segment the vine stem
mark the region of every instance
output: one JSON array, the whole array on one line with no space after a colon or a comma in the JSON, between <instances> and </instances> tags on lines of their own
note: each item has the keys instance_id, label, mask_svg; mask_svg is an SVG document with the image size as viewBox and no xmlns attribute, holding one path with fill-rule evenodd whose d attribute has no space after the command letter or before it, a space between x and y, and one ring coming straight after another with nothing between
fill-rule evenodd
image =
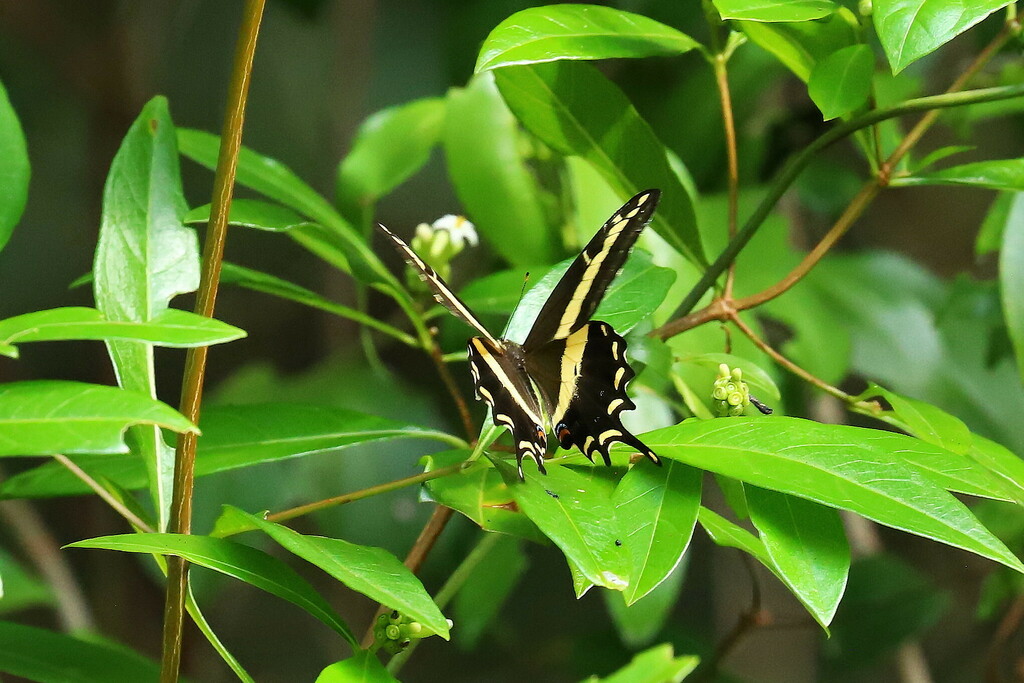
<instances>
[{"instance_id":1,"label":"vine stem","mask_svg":"<svg viewBox=\"0 0 1024 683\"><path fill-rule=\"evenodd\" d=\"M244 115L256 43L266 0L245 0L229 88L219 156L214 179L210 219L205 236L200 283L194 312L207 317L213 317L227 233L227 220L231 202L244 121ZM180 666L187 586L188 565L181 557L168 556L168 579L164 615L161 683L173 683L178 680ZM176 533L187 534L191 532L192 498L197 437L192 433L178 435L175 455L174 482L169 529ZM198 424L207 357L209 347L194 347L187 352L180 405L180 412L194 424Z\"/></svg>"},{"instance_id":2,"label":"vine stem","mask_svg":"<svg viewBox=\"0 0 1024 683\"><path fill-rule=\"evenodd\" d=\"M130 510L92 477L64 454L58 454L53 456L55 460L61 464L90 488L106 503L129 523L141 531L150 533L155 530L147 523Z\"/></svg>"}]
</instances>

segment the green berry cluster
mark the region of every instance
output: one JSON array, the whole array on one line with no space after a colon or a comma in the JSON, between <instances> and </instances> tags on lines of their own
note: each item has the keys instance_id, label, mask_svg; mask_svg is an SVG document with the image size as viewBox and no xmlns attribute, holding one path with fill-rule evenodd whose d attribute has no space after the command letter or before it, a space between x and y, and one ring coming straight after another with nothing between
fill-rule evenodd
<instances>
[{"instance_id":1,"label":"green berry cluster","mask_svg":"<svg viewBox=\"0 0 1024 683\"><path fill-rule=\"evenodd\" d=\"M719 374L713 386L712 396L716 413L721 417L742 415L746 407L750 402L750 396L748 386L742 379L742 371L739 367L731 369L724 363L719 365Z\"/></svg>"},{"instance_id":2,"label":"green berry cluster","mask_svg":"<svg viewBox=\"0 0 1024 683\"><path fill-rule=\"evenodd\" d=\"M401 614L397 611L393 611L389 614L382 614L378 617L374 629L374 636L376 644L390 654L394 655L407 647L413 638L422 638L433 634L419 623L406 616Z\"/></svg>"}]
</instances>

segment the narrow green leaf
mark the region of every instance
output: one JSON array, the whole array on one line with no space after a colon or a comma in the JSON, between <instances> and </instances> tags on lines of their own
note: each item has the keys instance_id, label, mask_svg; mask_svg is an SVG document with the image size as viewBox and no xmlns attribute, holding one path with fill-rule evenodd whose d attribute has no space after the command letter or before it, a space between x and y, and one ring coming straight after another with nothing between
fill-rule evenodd
<instances>
[{"instance_id":1,"label":"narrow green leaf","mask_svg":"<svg viewBox=\"0 0 1024 683\"><path fill-rule=\"evenodd\" d=\"M1009 335L1013 343L1017 359L1017 365L1020 375L1024 380L1024 201L1015 201L1012 211L1006 222L1003 233L999 264L1000 291L1004 317ZM1020 183L1024 186L1024 159L1020 159L1019 164Z\"/></svg>"},{"instance_id":2,"label":"narrow green leaf","mask_svg":"<svg viewBox=\"0 0 1024 683\"><path fill-rule=\"evenodd\" d=\"M381 110L368 117L360 126L352 143L351 150L338 167L336 197L342 214L352 225L363 226L372 219L373 207L377 201L414 174L427 162L433 149L439 142L444 124L446 104L443 98L424 98Z\"/></svg>"},{"instance_id":3,"label":"narrow green leaf","mask_svg":"<svg viewBox=\"0 0 1024 683\"><path fill-rule=\"evenodd\" d=\"M88 641L34 627L0 621L0 672L40 683L108 683L112 681L157 682L160 676L160 665L123 646L106 641L94 640Z\"/></svg>"},{"instance_id":4,"label":"narrow green leaf","mask_svg":"<svg viewBox=\"0 0 1024 683\"><path fill-rule=\"evenodd\" d=\"M473 78L467 87L449 90L447 101L448 111L443 140L449 175L460 201L480 232L502 257L516 265L553 261L557 253L557 234L544 209L541 189L523 154L523 146L516 120L497 91L492 74L483 74Z\"/></svg>"},{"instance_id":5,"label":"narrow green leaf","mask_svg":"<svg viewBox=\"0 0 1024 683\"><path fill-rule=\"evenodd\" d=\"M912 448L914 440L894 434L884 434L883 449L874 444L880 433L862 428L822 424L786 417L692 421L646 434L644 440L657 454L766 488L798 496L833 507L851 510L874 521L972 552L1024 573L1024 565L970 513L963 504L914 469L901 465L892 446L904 440Z\"/></svg>"},{"instance_id":6,"label":"narrow green leaf","mask_svg":"<svg viewBox=\"0 0 1024 683\"><path fill-rule=\"evenodd\" d=\"M236 198L232 200L229 212L228 223L234 225L271 232L285 232L301 226L312 225L309 220L290 208L268 202L257 200ZM210 220L211 204L206 204L191 210L184 216L183 222L190 224L205 224Z\"/></svg>"},{"instance_id":7,"label":"narrow green leaf","mask_svg":"<svg viewBox=\"0 0 1024 683\"><path fill-rule=\"evenodd\" d=\"M196 477L227 470L348 447L357 444L397 438L424 438L452 442L454 438L444 433L393 420L328 406L280 403L205 407L201 419L202 434L197 445ZM76 495L90 492L79 479L57 463L48 463L40 467L14 476L0 484L0 496L13 498ZM129 490L146 486L146 472L136 458L90 456L76 459L77 464L94 476L102 476ZM179 420L184 420L168 407L158 404ZM101 452L95 449L82 449L88 452ZM0 415L4 414L0 397ZM116 389L100 387L116 393Z\"/></svg>"},{"instance_id":8,"label":"narrow green leaf","mask_svg":"<svg viewBox=\"0 0 1024 683\"><path fill-rule=\"evenodd\" d=\"M845 589L851 558L842 523L836 510L799 498L752 486L745 489L751 518L780 577L823 628L831 623Z\"/></svg>"},{"instance_id":9,"label":"narrow green leaf","mask_svg":"<svg viewBox=\"0 0 1024 683\"><path fill-rule=\"evenodd\" d=\"M97 309L85 307L64 307L24 314L0 321L0 345L12 345L29 342L64 340L107 340L138 341L166 347L180 348L224 343L246 336L243 330L214 319L175 309L167 309L147 321L140 322L109 320Z\"/></svg>"},{"instance_id":10,"label":"narrow green leaf","mask_svg":"<svg viewBox=\"0 0 1024 683\"><path fill-rule=\"evenodd\" d=\"M982 20L995 11L1010 4L1010 0L961 0L952 5L946 0L874 0L872 18L877 34L894 73L898 73L910 64L940 47Z\"/></svg>"},{"instance_id":11,"label":"narrow green leaf","mask_svg":"<svg viewBox=\"0 0 1024 683\"><path fill-rule=\"evenodd\" d=\"M349 658L332 664L323 670L316 679L315 683L399 683L380 662L376 654L365 650L358 650Z\"/></svg>"},{"instance_id":12,"label":"narrow green leaf","mask_svg":"<svg viewBox=\"0 0 1024 683\"><path fill-rule=\"evenodd\" d=\"M69 544L66 548L82 548L105 549L126 552L179 556L193 563L237 579L295 604L333 629L354 647L358 647L358 641L349 628L308 582L286 564L258 549L227 540L197 535L149 533L136 533L93 538Z\"/></svg>"},{"instance_id":13,"label":"narrow green leaf","mask_svg":"<svg viewBox=\"0 0 1024 683\"><path fill-rule=\"evenodd\" d=\"M213 630L194 597L193 584L189 582L186 600L186 609L196 625L200 630L228 667L232 670L242 683L255 683L254 679L248 673L237 659L227 648Z\"/></svg>"},{"instance_id":14,"label":"narrow green leaf","mask_svg":"<svg viewBox=\"0 0 1024 683\"><path fill-rule=\"evenodd\" d=\"M662 198L651 225L669 244L695 263L704 263L705 259L692 199L669 165L664 146L621 91L594 67L584 63L564 61L506 67L495 71L496 82L509 107L526 128L552 148L565 156L580 156L594 166L623 199L642 189L657 188L663 190Z\"/></svg>"},{"instance_id":15,"label":"narrow green leaf","mask_svg":"<svg viewBox=\"0 0 1024 683\"><path fill-rule=\"evenodd\" d=\"M941 147L932 151L927 154L913 165L912 173L917 174L940 161L955 155L970 151L976 148L970 145L950 145Z\"/></svg>"},{"instance_id":16,"label":"narrow green leaf","mask_svg":"<svg viewBox=\"0 0 1024 683\"><path fill-rule=\"evenodd\" d=\"M942 185L955 185L1000 190L1024 191L1024 158L1017 159L994 160L970 163L924 174L899 179L898 186Z\"/></svg>"},{"instance_id":17,"label":"narrow green leaf","mask_svg":"<svg viewBox=\"0 0 1024 683\"><path fill-rule=\"evenodd\" d=\"M732 19L762 22L801 22L823 18L835 12L840 6L831 0L713 0L715 6L723 19Z\"/></svg>"},{"instance_id":18,"label":"narrow green leaf","mask_svg":"<svg viewBox=\"0 0 1024 683\"><path fill-rule=\"evenodd\" d=\"M821 111L826 121L848 114L862 107L867 103L870 92L874 67L874 55L869 45L859 44L840 49L817 63L811 72L808 82L808 94Z\"/></svg>"},{"instance_id":19,"label":"narrow green leaf","mask_svg":"<svg viewBox=\"0 0 1024 683\"><path fill-rule=\"evenodd\" d=\"M510 16L493 29L483 43L474 72L511 65L561 60L590 60L623 57L638 57L682 54L700 46L692 38L664 24L640 15L607 7L588 5L563 4L525 9Z\"/></svg>"},{"instance_id":20,"label":"narrow green leaf","mask_svg":"<svg viewBox=\"0 0 1024 683\"><path fill-rule=\"evenodd\" d=\"M21 126L2 83L0 83L0 252L4 248L23 212L27 201L30 172L30 166L25 138Z\"/></svg>"},{"instance_id":21,"label":"narrow green leaf","mask_svg":"<svg viewBox=\"0 0 1024 683\"><path fill-rule=\"evenodd\" d=\"M803 81L808 81L816 64L842 48L860 43L858 17L845 7L839 7L838 11L827 17L814 21L775 23L768 23L756 21L740 21L736 23L746 36L754 43L771 54Z\"/></svg>"},{"instance_id":22,"label":"narrow green leaf","mask_svg":"<svg viewBox=\"0 0 1024 683\"><path fill-rule=\"evenodd\" d=\"M893 408L891 419L886 420L923 440L958 454L965 454L971 448L972 436L968 428L962 421L937 407L919 400L902 396L873 383L863 396L882 396Z\"/></svg>"},{"instance_id":23,"label":"narrow green leaf","mask_svg":"<svg viewBox=\"0 0 1024 683\"><path fill-rule=\"evenodd\" d=\"M37 380L0 385L0 456L17 455L49 455L57 453L128 453L122 434L131 425L146 424L182 432L195 432L199 431L174 409L145 395L113 387L58 380Z\"/></svg>"},{"instance_id":24,"label":"narrow green leaf","mask_svg":"<svg viewBox=\"0 0 1024 683\"><path fill-rule=\"evenodd\" d=\"M975 434L972 438L972 445L968 454L970 458L983 466L1001 478L1006 484L1008 490L1012 492L1010 498L1024 507L1024 460L1000 444Z\"/></svg>"},{"instance_id":25,"label":"narrow green leaf","mask_svg":"<svg viewBox=\"0 0 1024 683\"><path fill-rule=\"evenodd\" d=\"M681 560L692 535L700 503L702 471L676 462L665 462L661 468L645 460L636 464L625 474L616 488L612 499L618 521L626 537L622 541L630 557L629 572L630 582L623 595L627 607L643 597L665 580Z\"/></svg>"},{"instance_id":26,"label":"narrow green leaf","mask_svg":"<svg viewBox=\"0 0 1024 683\"><path fill-rule=\"evenodd\" d=\"M662 644L635 655L630 663L607 677L601 678L594 676L585 679L583 683L678 683L688 676L699 665L699 659L695 656L685 656L675 657L672 644Z\"/></svg>"},{"instance_id":27,"label":"narrow green leaf","mask_svg":"<svg viewBox=\"0 0 1024 683\"><path fill-rule=\"evenodd\" d=\"M714 543L722 547L736 548L758 559L762 564L771 568L776 571L762 540L745 529L709 509L702 506L699 511L698 516L699 523Z\"/></svg>"},{"instance_id":28,"label":"narrow green leaf","mask_svg":"<svg viewBox=\"0 0 1024 683\"><path fill-rule=\"evenodd\" d=\"M495 618L500 612L509 595L519 582L528 564L520 539L501 535L476 567L456 594L452 604L453 621L457 624L455 639L460 646L471 651Z\"/></svg>"},{"instance_id":29,"label":"narrow green leaf","mask_svg":"<svg viewBox=\"0 0 1024 683\"><path fill-rule=\"evenodd\" d=\"M236 510L238 514L247 517L253 525L263 531L287 550L320 568L350 588L419 622L427 629L446 639L450 639L448 623L417 577L393 555L384 549L350 543L344 540L300 534L288 528Z\"/></svg>"},{"instance_id":30,"label":"narrow green leaf","mask_svg":"<svg viewBox=\"0 0 1024 683\"><path fill-rule=\"evenodd\" d=\"M516 470L502 461L498 468L513 494L520 507L551 541L555 543L589 581L610 589L622 591L629 585L629 560L623 536L609 492L592 467L581 472L565 467L549 464L546 475L541 475L534 467L524 466L525 482L520 482Z\"/></svg>"}]
</instances>

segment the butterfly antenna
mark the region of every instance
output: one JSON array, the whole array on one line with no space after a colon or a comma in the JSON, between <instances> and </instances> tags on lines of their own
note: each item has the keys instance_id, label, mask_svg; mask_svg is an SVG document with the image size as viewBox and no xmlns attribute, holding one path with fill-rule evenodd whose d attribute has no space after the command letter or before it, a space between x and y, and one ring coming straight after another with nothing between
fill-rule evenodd
<instances>
[{"instance_id":1,"label":"butterfly antenna","mask_svg":"<svg viewBox=\"0 0 1024 683\"><path fill-rule=\"evenodd\" d=\"M530 272L528 270L524 275L524 276L519 299L521 301L525 294L525 290L529 280L530 276Z\"/></svg>"}]
</instances>

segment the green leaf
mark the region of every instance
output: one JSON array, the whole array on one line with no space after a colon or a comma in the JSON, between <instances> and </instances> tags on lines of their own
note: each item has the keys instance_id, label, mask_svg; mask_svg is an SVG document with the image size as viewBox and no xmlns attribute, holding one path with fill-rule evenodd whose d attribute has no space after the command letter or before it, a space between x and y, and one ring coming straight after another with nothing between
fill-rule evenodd
<instances>
[{"instance_id":1,"label":"green leaf","mask_svg":"<svg viewBox=\"0 0 1024 683\"><path fill-rule=\"evenodd\" d=\"M0 672L40 683L108 683L112 681L155 682L160 678L160 665L125 647L107 642L93 640L88 641L34 627L0 621Z\"/></svg>"},{"instance_id":2,"label":"green leaf","mask_svg":"<svg viewBox=\"0 0 1024 683\"><path fill-rule=\"evenodd\" d=\"M22 216L27 200L30 175L30 166L25 138L21 126L2 83L0 83L0 252L9 240L15 226Z\"/></svg>"},{"instance_id":3,"label":"green leaf","mask_svg":"<svg viewBox=\"0 0 1024 683\"><path fill-rule=\"evenodd\" d=\"M28 342L63 340L107 340L140 341L160 346L179 348L210 345L227 342L244 337L246 333L240 329L217 320L175 309L166 309L149 320L140 322L109 320L97 309L82 307L64 307L24 314L0 321L0 354L5 347Z\"/></svg>"},{"instance_id":4,"label":"green leaf","mask_svg":"<svg viewBox=\"0 0 1024 683\"><path fill-rule=\"evenodd\" d=\"M778 571L771 559L761 539L733 522L702 506L699 511L698 521L708 535L715 544L722 547L736 548L752 556L777 575Z\"/></svg>"},{"instance_id":5,"label":"green leaf","mask_svg":"<svg viewBox=\"0 0 1024 683\"><path fill-rule=\"evenodd\" d=\"M356 133L351 149L338 168L336 197L342 214L352 225L362 226L370 222L376 202L414 174L427 162L434 147L439 143L444 125L446 105L443 98L424 98L376 112L363 122Z\"/></svg>"},{"instance_id":6,"label":"green leaf","mask_svg":"<svg viewBox=\"0 0 1024 683\"><path fill-rule=\"evenodd\" d=\"M58 380L37 380L0 385L0 456L49 455L59 453L127 453L128 449L122 437L124 430L132 425L146 424L182 432L199 432L194 426L174 409L145 395L113 387Z\"/></svg>"},{"instance_id":7,"label":"green leaf","mask_svg":"<svg viewBox=\"0 0 1024 683\"><path fill-rule=\"evenodd\" d=\"M1024 190L1024 158L1017 159L994 160L970 163L916 176L901 178L894 185L905 186L938 185L955 185L1000 190Z\"/></svg>"},{"instance_id":8,"label":"green leaf","mask_svg":"<svg viewBox=\"0 0 1024 683\"><path fill-rule=\"evenodd\" d=\"M651 224L657 233L694 263L705 263L705 258L691 197L669 165L664 146L622 92L593 66L584 63L563 61L531 65L510 66L495 71L496 82L509 107L526 128L548 145L563 155L581 157L594 166L623 199L642 189L657 188L663 191L660 203Z\"/></svg>"},{"instance_id":9,"label":"green leaf","mask_svg":"<svg viewBox=\"0 0 1024 683\"><path fill-rule=\"evenodd\" d=\"M808 92L811 98L820 109L826 121L845 115L859 109L867 103L870 92L874 67L874 56L869 45L859 44L840 49L817 63L811 72L808 83Z\"/></svg>"},{"instance_id":10,"label":"green leaf","mask_svg":"<svg viewBox=\"0 0 1024 683\"><path fill-rule=\"evenodd\" d=\"M808 81L815 65L840 49L859 43L859 23L857 17L845 7L840 7L833 15L815 21L784 23L767 23L755 21L741 21L737 23L745 35L754 43L771 54L803 81Z\"/></svg>"},{"instance_id":11,"label":"green leaf","mask_svg":"<svg viewBox=\"0 0 1024 683\"><path fill-rule=\"evenodd\" d=\"M312 225L308 219L291 209L280 205L258 200L236 198L232 200L229 212L228 223L233 225L271 232L285 232L301 226ZM206 204L191 210L184 216L183 222L190 224L205 224L210 220L211 204Z\"/></svg>"},{"instance_id":12,"label":"green leaf","mask_svg":"<svg viewBox=\"0 0 1024 683\"><path fill-rule=\"evenodd\" d=\"M971 459L980 464L999 477L1005 482L1011 494L1010 498L1024 507L1024 460L1005 447L998 443L974 434L972 438L971 450L967 453Z\"/></svg>"},{"instance_id":13,"label":"green leaf","mask_svg":"<svg viewBox=\"0 0 1024 683\"><path fill-rule=\"evenodd\" d=\"M678 358L679 363L690 363L717 371L719 366L724 363L731 368L738 368L742 370L743 381L747 383L762 400L779 401L781 397L778 387L767 372L754 362L738 356L722 353L706 353L697 355L685 355Z\"/></svg>"},{"instance_id":14,"label":"green leaf","mask_svg":"<svg viewBox=\"0 0 1024 683\"><path fill-rule=\"evenodd\" d=\"M1024 380L1024 201L1015 201L1012 212L1005 225L999 259L999 273L1001 300L1008 333L1013 343L1017 359L1017 365L1020 375ZM1024 158L1020 162L1020 180L1024 186Z\"/></svg>"},{"instance_id":15,"label":"green leaf","mask_svg":"<svg viewBox=\"0 0 1024 683\"><path fill-rule=\"evenodd\" d=\"M751 520L758 530L767 552L780 577L823 628L830 624L844 592L850 565L850 551L841 521L836 511L809 501L752 486L745 488Z\"/></svg>"},{"instance_id":16,"label":"green leaf","mask_svg":"<svg viewBox=\"0 0 1024 683\"><path fill-rule=\"evenodd\" d=\"M935 149L927 154L914 164L912 173L916 174L924 170L942 160L961 153L972 151L976 147L969 145L950 145Z\"/></svg>"},{"instance_id":17,"label":"green leaf","mask_svg":"<svg viewBox=\"0 0 1024 683\"><path fill-rule=\"evenodd\" d=\"M681 560L692 535L700 503L702 472L677 462L665 462L661 468L647 461L637 463L623 477L616 488L613 497L616 517L626 536L622 541L630 557L629 572L630 582L623 595L627 607L643 597L665 580Z\"/></svg>"},{"instance_id":18,"label":"green leaf","mask_svg":"<svg viewBox=\"0 0 1024 683\"><path fill-rule=\"evenodd\" d=\"M315 683L398 683L397 679L394 678L380 662L375 653L364 650L358 650L349 658L332 664L323 670L316 679Z\"/></svg>"},{"instance_id":19,"label":"green leaf","mask_svg":"<svg viewBox=\"0 0 1024 683\"><path fill-rule=\"evenodd\" d=\"M594 676L585 679L584 683L677 683L687 677L699 664L699 659L695 656L674 656L673 646L669 644L662 644L635 655L630 663L607 677L601 678Z\"/></svg>"},{"instance_id":20,"label":"green leaf","mask_svg":"<svg viewBox=\"0 0 1024 683\"><path fill-rule=\"evenodd\" d=\"M580 471L556 465L548 465L546 475L542 475L533 467L524 467L525 481L520 483L516 469L500 461L498 468L520 507L550 540L555 543L587 579L597 585L620 591L625 590L629 583L629 560L621 527L618 522L610 491L601 477L612 476L607 470L601 471L591 468Z\"/></svg>"},{"instance_id":21,"label":"green leaf","mask_svg":"<svg viewBox=\"0 0 1024 683\"><path fill-rule=\"evenodd\" d=\"M457 643L466 650L472 650L495 618L500 612L509 595L519 582L528 565L520 540L506 536L498 536L485 556L474 568L471 574L456 594L452 604L453 621L458 625L455 638Z\"/></svg>"},{"instance_id":22,"label":"green leaf","mask_svg":"<svg viewBox=\"0 0 1024 683\"><path fill-rule=\"evenodd\" d=\"M692 421L646 434L643 441L659 455L766 488L801 497L833 507L850 510L879 523L972 552L1024 573L1024 564L973 517L968 508L917 471L899 462L899 443L914 448L914 439L854 427L822 424L786 417Z\"/></svg>"},{"instance_id":23,"label":"green leaf","mask_svg":"<svg viewBox=\"0 0 1024 683\"><path fill-rule=\"evenodd\" d=\"M1024 192L999 192L987 213L976 238L975 251L976 255L981 256L991 252L996 252L1001 248L1004 231L1006 226L1011 220L1024 223Z\"/></svg>"},{"instance_id":24,"label":"green leaf","mask_svg":"<svg viewBox=\"0 0 1024 683\"><path fill-rule=\"evenodd\" d=\"M872 18L877 34L894 73L898 73L910 64L933 51L984 19L993 12L1009 4L1011 0L960 0L954 4L944 0L874 0Z\"/></svg>"},{"instance_id":25,"label":"green leaf","mask_svg":"<svg viewBox=\"0 0 1024 683\"><path fill-rule=\"evenodd\" d=\"M8 614L35 607L41 607L52 608L55 604L55 597L54 592L50 585L31 573L20 564L14 557L4 550L0 550L0 575L2 582L0 593L0 615Z\"/></svg>"},{"instance_id":26,"label":"green leaf","mask_svg":"<svg viewBox=\"0 0 1024 683\"><path fill-rule=\"evenodd\" d=\"M446 639L450 639L448 623L415 575L396 558L384 549L354 544L340 539L303 535L288 528L236 510L238 514L247 517L255 527L259 528L287 550L320 568L351 589L368 597L421 623L423 627Z\"/></svg>"},{"instance_id":27,"label":"green leaf","mask_svg":"<svg viewBox=\"0 0 1024 683\"><path fill-rule=\"evenodd\" d=\"M450 442L452 437L443 433L388 419L328 406L281 403L204 407L201 420L202 435L198 440L195 473L197 477L258 464L343 448L357 444L397 438L424 438ZM57 463L48 463L40 467L14 476L0 484L0 496L11 498L74 495L90 492L79 479ZM77 459L76 463L92 475L104 477L127 489L136 489L146 485L146 473L136 458L91 456ZM162 404L158 404L182 421L181 417ZM117 389L103 388L116 393Z\"/></svg>"},{"instance_id":28,"label":"green leaf","mask_svg":"<svg viewBox=\"0 0 1024 683\"><path fill-rule=\"evenodd\" d=\"M481 48L475 69L476 73L489 69L512 65L562 60L590 60L623 57L638 57L682 54L700 46L692 38L664 24L640 15L607 7L591 5L562 4L525 9L510 16L492 30Z\"/></svg>"},{"instance_id":29,"label":"green leaf","mask_svg":"<svg viewBox=\"0 0 1024 683\"><path fill-rule=\"evenodd\" d=\"M972 436L968 428L962 421L937 407L916 399L905 397L872 383L863 396L882 396L893 408L891 416L887 415L882 418L918 438L958 454L965 454L971 448Z\"/></svg>"},{"instance_id":30,"label":"green leaf","mask_svg":"<svg viewBox=\"0 0 1024 683\"><path fill-rule=\"evenodd\" d=\"M353 647L358 647L358 641L349 628L308 582L286 564L262 551L239 543L207 536L179 534L137 533L93 538L69 544L66 548L85 548L113 550L127 552L179 556L193 563L237 579L295 604L340 634Z\"/></svg>"},{"instance_id":31,"label":"green leaf","mask_svg":"<svg viewBox=\"0 0 1024 683\"><path fill-rule=\"evenodd\" d=\"M722 18L763 22L802 22L826 17L838 10L840 6L831 0L713 0Z\"/></svg>"},{"instance_id":32,"label":"green leaf","mask_svg":"<svg viewBox=\"0 0 1024 683\"><path fill-rule=\"evenodd\" d=\"M602 591L601 593L620 639L629 649L637 649L651 643L664 628L678 600L687 572L688 559L685 555L682 560L659 585L642 598L627 606L623 593L616 591Z\"/></svg>"},{"instance_id":33,"label":"green leaf","mask_svg":"<svg viewBox=\"0 0 1024 683\"><path fill-rule=\"evenodd\" d=\"M444 146L450 179L462 204L480 232L503 258L516 265L553 261L557 253L557 232L551 224L543 205L541 188L523 156L521 136L516 120L498 93L491 73L472 78L467 88L449 90L448 111L444 135Z\"/></svg>"}]
</instances>

